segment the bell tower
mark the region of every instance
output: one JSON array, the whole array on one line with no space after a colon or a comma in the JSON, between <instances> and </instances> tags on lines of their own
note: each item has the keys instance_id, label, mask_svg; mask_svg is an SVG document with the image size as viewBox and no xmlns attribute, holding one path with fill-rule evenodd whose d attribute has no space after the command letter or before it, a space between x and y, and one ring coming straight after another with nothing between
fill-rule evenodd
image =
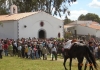
<instances>
[{"instance_id":1,"label":"bell tower","mask_svg":"<svg viewBox=\"0 0 100 70\"><path fill-rule=\"evenodd\" d=\"M14 1L10 0L10 14L13 15L11 14L16 14L17 12L17 6L13 4L13 2Z\"/></svg>"}]
</instances>

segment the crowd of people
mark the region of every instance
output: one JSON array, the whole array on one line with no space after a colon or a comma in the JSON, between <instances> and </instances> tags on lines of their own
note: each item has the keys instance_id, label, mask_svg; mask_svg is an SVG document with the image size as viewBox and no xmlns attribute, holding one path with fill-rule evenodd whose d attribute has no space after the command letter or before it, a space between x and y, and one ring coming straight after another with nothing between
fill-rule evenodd
<instances>
[{"instance_id":1,"label":"crowd of people","mask_svg":"<svg viewBox=\"0 0 100 70\"><path fill-rule=\"evenodd\" d=\"M54 57L56 61L57 59L57 54L61 54L63 53L63 49L61 48L64 48L64 43L65 45L67 41L65 40L61 41L54 38L46 39L41 39L31 38L33 39L29 38L25 38L27 39L23 38L15 40L14 39L10 39L6 38L8 39L0 39L0 58L1 60L4 52L4 56L9 56L13 57L14 56L18 56L19 58L23 58L36 59L40 59L42 58L43 60L47 60L47 56L48 54L51 55L51 60L54 60ZM96 58L99 59L100 57L100 46L96 44L95 43L92 47L94 48L94 53Z\"/></svg>"},{"instance_id":2,"label":"crowd of people","mask_svg":"<svg viewBox=\"0 0 100 70\"><path fill-rule=\"evenodd\" d=\"M10 56L8 55L13 56L17 56L21 58L25 58L36 59L41 59L42 56L43 58L43 60L47 60L47 56L48 54L52 54L52 60L54 60L53 58L55 57L55 61L56 59L57 61L57 53L58 49L57 51L58 45L58 41L56 41L56 40L52 38L53 39L41 39L31 38L33 39L29 38L25 38L27 39L23 38L15 40L14 39L10 39L6 38L8 39L3 40L5 39L0 39L0 57L2 60L2 52L4 52L4 56Z\"/></svg>"}]
</instances>

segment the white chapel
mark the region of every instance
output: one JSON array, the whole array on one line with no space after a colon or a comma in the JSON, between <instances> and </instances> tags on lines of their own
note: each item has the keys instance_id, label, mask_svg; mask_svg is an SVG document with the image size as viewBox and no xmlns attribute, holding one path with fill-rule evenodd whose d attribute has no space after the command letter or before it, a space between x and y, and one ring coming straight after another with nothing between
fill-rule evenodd
<instances>
[{"instance_id":1,"label":"white chapel","mask_svg":"<svg viewBox=\"0 0 100 70\"><path fill-rule=\"evenodd\" d=\"M63 38L64 34L63 30L64 32L63 25L64 27L63 21L57 18L53 17L53 16L46 13L42 11L33 12L21 13L17 13L17 7L16 5L12 5L10 10L10 14L8 15L0 15L0 39L4 39L7 38L11 39L26 38L30 38L28 37L33 38L33 37L38 38Z\"/></svg>"}]
</instances>

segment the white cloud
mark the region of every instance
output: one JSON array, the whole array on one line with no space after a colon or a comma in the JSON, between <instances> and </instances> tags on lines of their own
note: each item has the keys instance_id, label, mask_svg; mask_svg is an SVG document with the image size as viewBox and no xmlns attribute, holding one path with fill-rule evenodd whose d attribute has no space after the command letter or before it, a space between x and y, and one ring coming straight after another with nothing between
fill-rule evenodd
<instances>
[{"instance_id":1,"label":"white cloud","mask_svg":"<svg viewBox=\"0 0 100 70\"><path fill-rule=\"evenodd\" d=\"M56 16L54 17L60 18L58 19L64 20L66 15L68 16L69 19L73 20L77 20L80 15L83 14L85 15L89 12L86 10L72 10L74 11L70 11L70 16L67 15L67 12L63 15L61 16L63 17Z\"/></svg>"},{"instance_id":2,"label":"white cloud","mask_svg":"<svg viewBox=\"0 0 100 70\"><path fill-rule=\"evenodd\" d=\"M88 11L86 10L72 10L74 11L70 11L71 15L67 17L72 20L77 20L80 15L83 14L84 14L84 15L88 13Z\"/></svg>"},{"instance_id":3,"label":"white cloud","mask_svg":"<svg viewBox=\"0 0 100 70\"><path fill-rule=\"evenodd\" d=\"M72 3L71 1L71 5L78 4L77 0L76 2L74 2Z\"/></svg>"},{"instance_id":4,"label":"white cloud","mask_svg":"<svg viewBox=\"0 0 100 70\"><path fill-rule=\"evenodd\" d=\"M96 0L92 0L92 2L88 4L90 7L96 8L100 8L100 1Z\"/></svg>"}]
</instances>

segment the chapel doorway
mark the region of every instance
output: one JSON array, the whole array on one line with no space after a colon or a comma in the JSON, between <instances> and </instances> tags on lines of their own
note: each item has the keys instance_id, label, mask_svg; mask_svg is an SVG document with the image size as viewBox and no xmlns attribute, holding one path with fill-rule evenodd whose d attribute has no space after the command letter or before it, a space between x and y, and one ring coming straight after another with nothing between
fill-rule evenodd
<instances>
[{"instance_id":1,"label":"chapel doorway","mask_svg":"<svg viewBox=\"0 0 100 70\"><path fill-rule=\"evenodd\" d=\"M42 39L46 38L46 34L44 30L40 30L38 34L38 38L41 39Z\"/></svg>"}]
</instances>

